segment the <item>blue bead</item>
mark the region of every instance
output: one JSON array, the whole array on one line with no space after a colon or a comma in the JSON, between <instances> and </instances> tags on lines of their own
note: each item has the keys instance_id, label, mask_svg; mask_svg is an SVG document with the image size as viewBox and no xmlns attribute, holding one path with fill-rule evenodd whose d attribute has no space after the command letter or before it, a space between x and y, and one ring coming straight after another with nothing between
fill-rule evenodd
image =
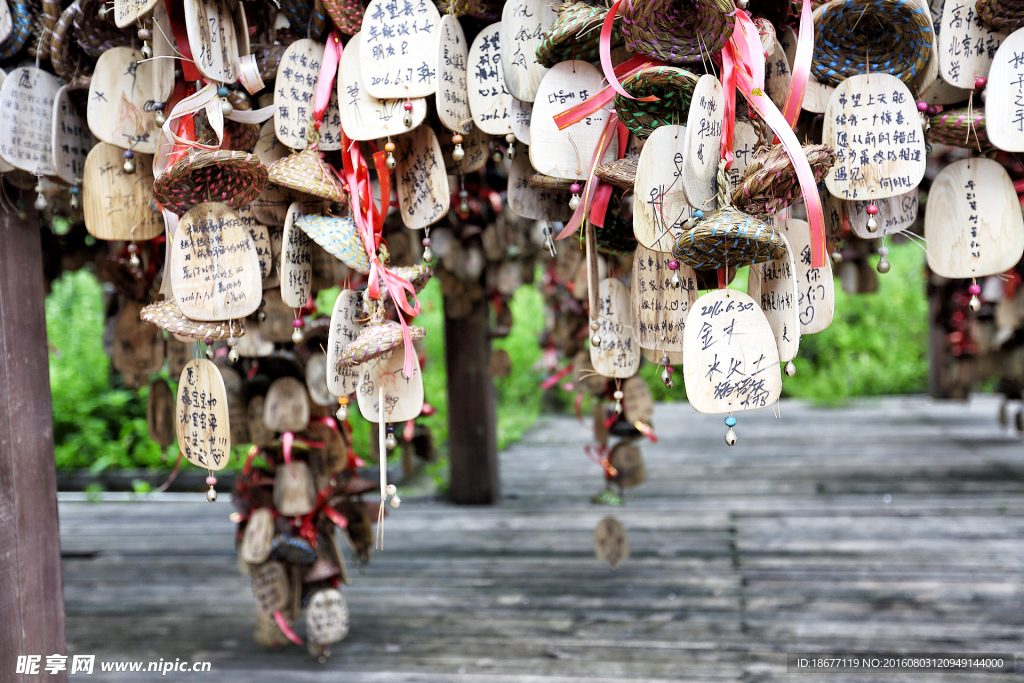
<instances>
[{"instance_id":1,"label":"blue bead","mask_svg":"<svg viewBox=\"0 0 1024 683\"><path fill-rule=\"evenodd\" d=\"M732 416L729 416L725 418L725 422L726 426L730 427L734 427L736 424L736 418Z\"/></svg>"},{"instance_id":2,"label":"blue bead","mask_svg":"<svg viewBox=\"0 0 1024 683\"><path fill-rule=\"evenodd\" d=\"M218 88L218 96L221 97L226 97L229 95L229 91L226 87L222 86Z\"/></svg>"},{"instance_id":3,"label":"blue bead","mask_svg":"<svg viewBox=\"0 0 1024 683\"><path fill-rule=\"evenodd\" d=\"M70 194L75 195L76 195L80 193L80 188L77 186L72 186L69 190Z\"/></svg>"},{"instance_id":4,"label":"blue bead","mask_svg":"<svg viewBox=\"0 0 1024 683\"><path fill-rule=\"evenodd\" d=\"M694 210L692 215L695 219L700 220L704 219L704 213L701 209L698 209Z\"/></svg>"}]
</instances>

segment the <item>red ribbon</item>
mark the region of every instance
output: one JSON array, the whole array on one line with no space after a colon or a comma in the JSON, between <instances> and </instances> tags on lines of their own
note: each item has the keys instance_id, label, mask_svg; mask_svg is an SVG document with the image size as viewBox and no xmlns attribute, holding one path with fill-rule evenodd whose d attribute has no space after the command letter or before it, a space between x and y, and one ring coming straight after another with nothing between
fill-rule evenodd
<instances>
[{"instance_id":1,"label":"red ribbon","mask_svg":"<svg viewBox=\"0 0 1024 683\"><path fill-rule=\"evenodd\" d=\"M594 154L590 169L588 173L583 196L571 219L555 238L557 240L563 239L575 233L583 223L592 207L596 211L595 200L600 182L595 173L597 167L601 162L612 142L616 137L619 121L615 113L611 112L608 116L604 130ZM604 215L603 211L597 218L603 227ZM604 199L603 209L607 209L607 199ZM595 225L600 225L592 217L591 222ZM606 196L610 198L611 188Z\"/></svg>"},{"instance_id":2,"label":"red ribbon","mask_svg":"<svg viewBox=\"0 0 1024 683\"><path fill-rule=\"evenodd\" d=\"M595 444L589 444L585 446L585 455L601 467L605 471L606 477L611 478L616 477L618 473L616 468L612 466L609 460L610 452L608 448Z\"/></svg>"}]
</instances>

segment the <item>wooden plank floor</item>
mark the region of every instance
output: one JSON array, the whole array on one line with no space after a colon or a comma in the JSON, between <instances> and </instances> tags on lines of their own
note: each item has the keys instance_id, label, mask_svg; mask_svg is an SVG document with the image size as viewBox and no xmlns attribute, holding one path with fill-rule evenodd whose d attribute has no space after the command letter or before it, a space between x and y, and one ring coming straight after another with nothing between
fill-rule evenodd
<instances>
[{"instance_id":1,"label":"wooden plank floor","mask_svg":"<svg viewBox=\"0 0 1024 683\"><path fill-rule=\"evenodd\" d=\"M498 682L727 681L761 682L793 680L784 663L787 651L1024 653L1024 442L997 426L995 399L977 396L971 403L935 403L923 398L884 399L834 411L784 401L779 420L769 410L738 414L739 445L727 449L721 416L700 416L687 405L659 405L655 421L659 444L642 444L649 480L621 510L591 505L588 499L602 487L601 472L581 452L589 431L571 418L545 418L519 443L501 455L505 502L492 508L458 508L433 499L407 497L386 523L386 549L345 591L352 614L351 634L322 666L297 647L278 652L262 650L250 640L254 609L248 581L237 573L229 503L207 504L201 495L150 502L60 503L69 652L98 655L98 660L206 659L214 663L210 674L189 674L188 681ZM593 558L593 528L608 513L622 521L629 533L633 557L615 573ZM806 681L1017 681L1021 674L891 674L801 675ZM166 680L171 677L119 674L109 680Z\"/></svg>"}]
</instances>

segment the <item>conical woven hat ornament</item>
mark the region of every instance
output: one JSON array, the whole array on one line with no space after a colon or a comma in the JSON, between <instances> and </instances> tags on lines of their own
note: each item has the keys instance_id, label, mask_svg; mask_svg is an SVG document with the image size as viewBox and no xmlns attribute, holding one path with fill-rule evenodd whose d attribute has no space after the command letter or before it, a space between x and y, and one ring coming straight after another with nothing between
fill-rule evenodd
<instances>
[{"instance_id":1,"label":"conical woven hat ornament","mask_svg":"<svg viewBox=\"0 0 1024 683\"><path fill-rule=\"evenodd\" d=\"M191 338L209 342L223 340L237 339L245 335L246 329L244 320L233 320L206 322L189 319L182 312L175 299L168 299L145 306L140 314L140 319L163 329L179 337Z\"/></svg>"},{"instance_id":2,"label":"conical woven hat ornament","mask_svg":"<svg viewBox=\"0 0 1024 683\"><path fill-rule=\"evenodd\" d=\"M432 268L425 263L412 266L400 266L392 269L393 274L401 280L410 283L417 294L427 285L433 274ZM381 297L384 304L385 314L389 316L395 313L395 304L392 300L386 282L380 281ZM373 302L364 300L362 308L363 315L368 318L372 312Z\"/></svg>"},{"instance_id":3,"label":"conical woven hat ornament","mask_svg":"<svg viewBox=\"0 0 1024 683\"><path fill-rule=\"evenodd\" d=\"M360 239L352 217L339 217L319 215L304 215L295 218L295 225L303 231L314 241L332 255L359 273L368 273L370 266L370 262Z\"/></svg>"},{"instance_id":4,"label":"conical woven hat ornament","mask_svg":"<svg viewBox=\"0 0 1024 683\"><path fill-rule=\"evenodd\" d=\"M665 62L687 64L697 64L722 50L732 34L734 25L730 18L736 8L731 0L627 0L622 7L623 31L626 46L635 52Z\"/></svg>"},{"instance_id":5,"label":"conical woven hat ornament","mask_svg":"<svg viewBox=\"0 0 1024 683\"><path fill-rule=\"evenodd\" d=\"M774 215L793 204L803 196L794 167L784 147L779 144L759 149L753 156L732 196L732 204L742 211L756 215ZM816 183L820 183L835 163L836 155L830 145L807 145L803 149Z\"/></svg>"},{"instance_id":6,"label":"conical woven hat ornament","mask_svg":"<svg viewBox=\"0 0 1024 683\"><path fill-rule=\"evenodd\" d=\"M403 345L403 330L400 324L383 319L383 309L379 308L379 313L364 326L355 340L346 346L338 358L339 367L353 367L377 358ZM414 326L409 326L409 336L412 341L421 340L425 335L425 329Z\"/></svg>"},{"instance_id":7,"label":"conical woven hat ornament","mask_svg":"<svg viewBox=\"0 0 1024 683\"><path fill-rule=\"evenodd\" d=\"M563 2L558 8L558 17L545 33L536 51L536 59L541 66L549 68L563 61L576 60L591 62L598 60L599 42L601 34L601 27L609 10L604 7L595 7L582 2ZM624 42L621 29L617 21L609 39L611 48L620 47Z\"/></svg>"}]
</instances>

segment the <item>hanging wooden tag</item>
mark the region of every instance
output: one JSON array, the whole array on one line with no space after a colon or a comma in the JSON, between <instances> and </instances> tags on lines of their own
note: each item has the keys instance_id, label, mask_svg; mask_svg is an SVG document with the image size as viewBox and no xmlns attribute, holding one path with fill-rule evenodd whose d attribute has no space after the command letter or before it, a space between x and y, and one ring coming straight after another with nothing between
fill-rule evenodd
<instances>
[{"instance_id":1,"label":"hanging wooden tag","mask_svg":"<svg viewBox=\"0 0 1024 683\"><path fill-rule=\"evenodd\" d=\"M690 204L696 208L711 209L704 203L716 194L716 179L720 157L724 118L724 95L721 83L715 76L708 74L700 77L694 90L687 119L684 158L683 189Z\"/></svg>"},{"instance_id":2,"label":"hanging wooden tag","mask_svg":"<svg viewBox=\"0 0 1024 683\"><path fill-rule=\"evenodd\" d=\"M774 334L780 361L784 363L793 360L797 355L800 340L799 303L798 283L794 255L788 242L783 235L783 240L786 245L786 251L781 258L751 265L748 277L748 293L765 314Z\"/></svg>"},{"instance_id":3,"label":"hanging wooden tag","mask_svg":"<svg viewBox=\"0 0 1024 683\"><path fill-rule=\"evenodd\" d=\"M252 568L252 585L257 609L262 614L269 615L287 609L289 605L289 583L284 565L275 561L269 561Z\"/></svg>"},{"instance_id":4,"label":"hanging wooden tag","mask_svg":"<svg viewBox=\"0 0 1024 683\"><path fill-rule=\"evenodd\" d=\"M438 137L447 174L452 175L465 175L484 168L491 153L490 149L491 137L471 124L466 127L470 128L469 132L463 135L463 140L461 144L464 156L461 160L456 161L453 157L455 146L451 135L442 134Z\"/></svg>"},{"instance_id":5,"label":"hanging wooden tag","mask_svg":"<svg viewBox=\"0 0 1024 683\"><path fill-rule=\"evenodd\" d=\"M295 225L295 219L304 214L302 205L295 201L289 208L284 227L280 265L281 299L291 309L303 308L311 294L312 272L311 240L305 232Z\"/></svg>"},{"instance_id":6,"label":"hanging wooden tag","mask_svg":"<svg viewBox=\"0 0 1024 683\"><path fill-rule=\"evenodd\" d=\"M226 357L222 357L214 361L220 363L219 367L224 384L228 406L228 414L230 426L231 444L244 444L250 442L248 431L247 406L245 399L243 381L241 375L233 368L225 364Z\"/></svg>"},{"instance_id":7,"label":"hanging wooden tag","mask_svg":"<svg viewBox=\"0 0 1024 683\"><path fill-rule=\"evenodd\" d=\"M437 86L437 32L440 16L434 3L429 0L406 0L401 6L392 0L371 0L364 15L363 30L358 34L359 44L361 77L369 94L379 99L396 99L421 98L435 93Z\"/></svg>"},{"instance_id":8,"label":"hanging wooden tag","mask_svg":"<svg viewBox=\"0 0 1024 683\"><path fill-rule=\"evenodd\" d=\"M264 290L264 302L263 311L266 315L265 319L259 325L261 333L266 340L275 343L290 343L293 332L294 309L283 302L280 290L275 288Z\"/></svg>"},{"instance_id":9,"label":"hanging wooden tag","mask_svg":"<svg viewBox=\"0 0 1024 683\"><path fill-rule=\"evenodd\" d=\"M750 163L759 140L757 131L750 122L738 119L735 123L733 141L733 150L734 158L731 166L727 172L730 182L730 194L734 193L739 186Z\"/></svg>"},{"instance_id":10,"label":"hanging wooden tag","mask_svg":"<svg viewBox=\"0 0 1024 683\"><path fill-rule=\"evenodd\" d=\"M660 350L641 348L641 354L643 359L655 364L660 364L663 357L668 354L669 360L669 365L677 367L683 364L683 352L668 352Z\"/></svg>"},{"instance_id":11,"label":"hanging wooden tag","mask_svg":"<svg viewBox=\"0 0 1024 683\"><path fill-rule=\"evenodd\" d=\"M687 132L687 128L682 126L664 125L654 130L639 156L634 186L633 230L639 245L658 252L671 253L680 234L686 230L682 225L692 215L693 209L687 200L683 179Z\"/></svg>"},{"instance_id":12,"label":"hanging wooden tag","mask_svg":"<svg viewBox=\"0 0 1024 683\"><path fill-rule=\"evenodd\" d=\"M274 486L274 505L279 514L286 517L295 517L305 515L313 510L316 500L316 490L312 475L307 464L300 460L292 460L291 462L279 464L276 468Z\"/></svg>"},{"instance_id":13,"label":"hanging wooden tag","mask_svg":"<svg viewBox=\"0 0 1024 683\"><path fill-rule=\"evenodd\" d=\"M252 511L247 521L239 551L242 560L250 564L261 564L269 558L274 531L273 516L269 507L261 507Z\"/></svg>"},{"instance_id":14,"label":"hanging wooden tag","mask_svg":"<svg viewBox=\"0 0 1024 683\"><path fill-rule=\"evenodd\" d=\"M687 398L696 411L703 413L722 413L766 407L776 402L781 392L781 373L778 350L770 324L754 300L742 292L727 289L710 292L699 298L684 330L684 379Z\"/></svg>"},{"instance_id":15,"label":"hanging wooden tag","mask_svg":"<svg viewBox=\"0 0 1024 683\"><path fill-rule=\"evenodd\" d=\"M155 326L140 320L139 315L144 305L128 300L120 310L113 332L112 362L116 370L127 375L148 375L160 371L164 362L164 342L161 330Z\"/></svg>"},{"instance_id":16,"label":"hanging wooden tag","mask_svg":"<svg viewBox=\"0 0 1024 683\"><path fill-rule=\"evenodd\" d=\"M875 200L905 193L917 187L924 175L926 164L926 151L919 113L912 95L906 85L896 77L886 74L865 74L849 78L840 83L830 98L824 120L823 140L836 150L836 163L825 179L829 191L837 197L849 200Z\"/></svg>"},{"instance_id":17,"label":"hanging wooden tag","mask_svg":"<svg viewBox=\"0 0 1024 683\"><path fill-rule=\"evenodd\" d=\"M233 210L225 204L204 201L182 215L176 234L171 263L172 288L182 313L189 318L200 321L218 321L243 318L255 312L259 306L262 298L262 290L259 259L252 239Z\"/></svg>"},{"instance_id":18,"label":"hanging wooden tag","mask_svg":"<svg viewBox=\"0 0 1024 683\"><path fill-rule=\"evenodd\" d=\"M69 185L75 185L83 180L85 173L85 164L89 151L95 146L95 141L84 118L68 96L67 86L62 86L55 95L51 130L51 148L53 152L53 164L55 175Z\"/></svg>"},{"instance_id":19,"label":"hanging wooden tag","mask_svg":"<svg viewBox=\"0 0 1024 683\"><path fill-rule=\"evenodd\" d=\"M948 278L970 278L999 274L1013 267L1024 253L1024 222L1012 181L1003 166L991 159L975 158L954 162L941 171L932 184L926 205L925 232L928 266L938 275Z\"/></svg>"},{"instance_id":20,"label":"hanging wooden tag","mask_svg":"<svg viewBox=\"0 0 1024 683\"><path fill-rule=\"evenodd\" d=\"M524 102L533 102L541 82L548 70L537 62L536 52L545 34L557 18L557 6L545 0L511 0L504 4L501 22L501 43L510 47L502 56L501 65L506 86L513 97Z\"/></svg>"},{"instance_id":21,"label":"hanging wooden tag","mask_svg":"<svg viewBox=\"0 0 1024 683\"><path fill-rule=\"evenodd\" d=\"M0 157L10 165L34 175L54 175L51 135L54 100L61 84L56 77L42 70L30 67L23 67L11 70L0 86L0 111L3 117L3 124L0 128Z\"/></svg>"},{"instance_id":22,"label":"hanging wooden tag","mask_svg":"<svg viewBox=\"0 0 1024 683\"><path fill-rule=\"evenodd\" d=\"M608 112L603 109L560 131L552 117L582 102L598 92L602 86L602 76L596 67L580 60L570 60L558 64L547 72L542 81L535 100L530 133L530 159L533 166L539 173L559 178L584 179L589 173L604 130ZM613 136L610 147L601 162L617 159L618 150L617 136Z\"/></svg>"},{"instance_id":23,"label":"hanging wooden tag","mask_svg":"<svg viewBox=\"0 0 1024 683\"><path fill-rule=\"evenodd\" d=\"M792 77L790 65L783 46L780 42L776 41L766 60L765 69L765 90L772 101L780 110L784 107L790 87Z\"/></svg>"},{"instance_id":24,"label":"hanging wooden tag","mask_svg":"<svg viewBox=\"0 0 1024 683\"><path fill-rule=\"evenodd\" d=\"M940 73L944 81L958 88L974 90L976 78L987 76L997 51L1007 34L991 29L981 21L976 9L977 0L946 1L941 14L941 29L937 37L937 46Z\"/></svg>"},{"instance_id":25,"label":"hanging wooden tag","mask_svg":"<svg viewBox=\"0 0 1024 683\"><path fill-rule=\"evenodd\" d=\"M988 76L988 81L985 92L985 130L989 140L994 146L1005 151L1016 152L1024 152L1024 33L1018 30L1008 36L1000 46L994 57Z\"/></svg>"},{"instance_id":26,"label":"hanging wooden tag","mask_svg":"<svg viewBox=\"0 0 1024 683\"><path fill-rule=\"evenodd\" d=\"M475 125L487 134L503 136L511 132L511 109L513 98L505 87L501 56L502 49L500 39L501 25L499 21L483 29L474 40L468 56L468 91L470 107Z\"/></svg>"},{"instance_id":27,"label":"hanging wooden tag","mask_svg":"<svg viewBox=\"0 0 1024 683\"><path fill-rule=\"evenodd\" d=\"M407 228L422 229L437 222L448 213L450 200L450 191L439 142L432 128L427 126L420 127L399 137L395 157L397 161L396 172L396 182L402 219Z\"/></svg>"},{"instance_id":28,"label":"hanging wooden tag","mask_svg":"<svg viewBox=\"0 0 1024 683\"><path fill-rule=\"evenodd\" d=\"M99 57L90 83L87 119L90 130L101 141L124 148L129 148L138 153L155 154L158 146L160 131L153 114L153 103L165 101L156 90L157 83L155 66L153 61L141 62L144 58L141 52L125 47L115 47L106 51Z\"/></svg>"},{"instance_id":29,"label":"hanging wooden tag","mask_svg":"<svg viewBox=\"0 0 1024 683\"><path fill-rule=\"evenodd\" d=\"M683 331L687 317L698 297L698 293L695 273L691 267L677 262L678 268L675 272L667 264L675 260L673 256L638 245L634 257L630 294L631 298L631 320L633 335L640 347L662 351L682 352L683 348ZM677 288L672 282L673 274L678 274L681 284Z\"/></svg>"},{"instance_id":30,"label":"hanging wooden tag","mask_svg":"<svg viewBox=\"0 0 1024 683\"><path fill-rule=\"evenodd\" d=\"M528 154L520 152L512 159L508 180L508 203L512 212L526 219L564 222L571 219L573 211L569 206L571 192L549 188L531 187L528 180L535 172L530 162ZM560 255L564 248L560 246L558 251Z\"/></svg>"},{"instance_id":31,"label":"hanging wooden tag","mask_svg":"<svg viewBox=\"0 0 1024 683\"><path fill-rule=\"evenodd\" d=\"M825 112L834 87L818 81L812 74L807 79L804 97L801 105L803 110L817 114L821 114ZM795 64L795 57L798 41L795 31L792 27L786 26L782 32L778 34L780 42L784 47L790 65ZM823 4L812 13L814 25L819 25L821 15L825 9Z\"/></svg>"},{"instance_id":32,"label":"hanging wooden tag","mask_svg":"<svg viewBox=\"0 0 1024 683\"><path fill-rule=\"evenodd\" d=\"M294 192L288 188L268 182L260 194L250 205L255 216L261 223L274 226L283 226L287 213L287 209L293 200ZM265 165L268 165L289 155L292 151L278 140L275 130L275 122L271 120L264 123L260 130L260 134L252 153Z\"/></svg>"},{"instance_id":33,"label":"hanging wooden tag","mask_svg":"<svg viewBox=\"0 0 1024 683\"><path fill-rule=\"evenodd\" d=\"M188 362L198 355L197 351L198 343L181 341L173 335L168 335L166 342L166 353L168 373L169 377L177 377L181 375Z\"/></svg>"},{"instance_id":34,"label":"hanging wooden tag","mask_svg":"<svg viewBox=\"0 0 1024 683\"><path fill-rule=\"evenodd\" d=\"M282 55L274 86L274 122L276 135L279 141L289 148L305 149L308 143L307 139L314 116L314 100L325 50L325 44L305 38L291 43ZM319 130L318 149L325 151L341 150L341 120L339 112L339 94L337 89L332 88L327 108Z\"/></svg>"},{"instance_id":35,"label":"hanging wooden tag","mask_svg":"<svg viewBox=\"0 0 1024 683\"><path fill-rule=\"evenodd\" d=\"M611 450L609 456L609 464L618 472L614 478L615 483L624 488L634 488L646 482L646 470L640 449L635 445L627 441L620 441Z\"/></svg>"},{"instance_id":36,"label":"hanging wooden tag","mask_svg":"<svg viewBox=\"0 0 1024 683\"><path fill-rule=\"evenodd\" d=\"M403 370L404 358L404 349L400 346L388 353L375 359L362 364L360 380L356 392L360 412L367 421L375 423L379 422L379 387L384 386L384 414L387 422L403 422L417 418L422 411L424 396L423 382L418 360L415 365L412 378L406 377Z\"/></svg>"},{"instance_id":37,"label":"hanging wooden tag","mask_svg":"<svg viewBox=\"0 0 1024 683\"><path fill-rule=\"evenodd\" d=\"M920 89L918 97L918 101L923 101L927 104L938 105L946 105L960 103L969 99L970 95L970 91L955 87L947 83L940 78L938 78L925 88ZM937 57L931 61L937 62ZM986 115L986 123L988 118Z\"/></svg>"},{"instance_id":38,"label":"hanging wooden tag","mask_svg":"<svg viewBox=\"0 0 1024 683\"><path fill-rule=\"evenodd\" d=\"M325 645L341 641L347 636L349 629L349 611L343 594L336 589L330 588L317 591L310 600L305 619L307 638L314 643Z\"/></svg>"},{"instance_id":39,"label":"hanging wooden tag","mask_svg":"<svg viewBox=\"0 0 1024 683\"><path fill-rule=\"evenodd\" d=\"M86 158L85 173L82 189L83 205L86 228L96 239L134 241L150 240L164 232L164 221L161 213L151 208L153 180L152 169L152 157L145 155L136 155L134 160L136 167L135 174L124 173L122 150L116 146L101 142L94 146Z\"/></svg>"},{"instance_id":40,"label":"hanging wooden tag","mask_svg":"<svg viewBox=\"0 0 1024 683\"><path fill-rule=\"evenodd\" d=\"M234 211L241 225L252 241L258 260L261 279L265 279L270 276L274 264L269 232L267 227L258 220L252 208L252 203Z\"/></svg>"},{"instance_id":41,"label":"hanging wooden tag","mask_svg":"<svg viewBox=\"0 0 1024 683\"><path fill-rule=\"evenodd\" d=\"M412 127L406 127L404 123L405 111L405 100L399 98L379 99L369 93L359 65L362 63L360 34L356 34L348 43L342 55L338 76L338 93L342 126L346 136L353 140L366 141L399 135L419 126L425 119L427 111L426 100L422 97L411 98L412 109L408 112L412 118Z\"/></svg>"},{"instance_id":42,"label":"hanging wooden tag","mask_svg":"<svg viewBox=\"0 0 1024 683\"><path fill-rule=\"evenodd\" d=\"M834 317L835 301L835 286L830 265L815 269L811 267L810 227L807 222L799 219L778 220L777 224L788 242L790 250L793 255L797 278L800 334L815 334L829 327Z\"/></svg>"},{"instance_id":43,"label":"hanging wooden tag","mask_svg":"<svg viewBox=\"0 0 1024 683\"><path fill-rule=\"evenodd\" d=\"M147 400L147 425L150 439L162 447L166 447L174 443L175 435L175 426L174 422L175 412L175 398L166 380L158 377L150 385Z\"/></svg>"},{"instance_id":44,"label":"hanging wooden tag","mask_svg":"<svg viewBox=\"0 0 1024 683\"><path fill-rule=\"evenodd\" d=\"M638 371L640 360L640 348L633 336L630 320L630 298L629 291L623 283L614 278L607 278L600 281L598 289L598 302L599 314L596 319L600 326L591 338L590 354L593 366L598 373L607 377L624 379L633 376ZM596 346L593 342L593 336L600 336L600 345Z\"/></svg>"},{"instance_id":45,"label":"hanging wooden tag","mask_svg":"<svg viewBox=\"0 0 1024 683\"><path fill-rule=\"evenodd\" d=\"M305 379L310 398L315 405L328 407L336 404L336 397L332 395L327 385L327 360L325 355L318 353L314 353L307 362Z\"/></svg>"},{"instance_id":46,"label":"hanging wooden tag","mask_svg":"<svg viewBox=\"0 0 1024 683\"><path fill-rule=\"evenodd\" d=\"M305 386L297 379L293 377L281 377L274 381L267 392L264 406L263 421L267 428L275 432L297 432L305 430L309 422L310 416L309 398Z\"/></svg>"},{"instance_id":47,"label":"hanging wooden tag","mask_svg":"<svg viewBox=\"0 0 1024 683\"><path fill-rule=\"evenodd\" d=\"M7 0L0 0L0 42L6 41L13 29L13 19L9 8L7 4Z\"/></svg>"},{"instance_id":48,"label":"hanging wooden tag","mask_svg":"<svg viewBox=\"0 0 1024 683\"><path fill-rule=\"evenodd\" d=\"M245 334L238 338L238 343L236 349L241 357L250 358L266 357L272 355L274 351L274 343L266 339L261 330L261 325L248 323Z\"/></svg>"},{"instance_id":49,"label":"hanging wooden tag","mask_svg":"<svg viewBox=\"0 0 1024 683\"><path fill-rule=\"evenodd\" d=\"M153 79L153 91L157 101L166 103L171 97L175 84L175 73L176 61L180 56L165 2L159 2L151 13L153 37L151 43L153 54L151 61L146 62Z\"/></svg>"},{"instance_id":50,"label":"hanging wooden tag","mask_svg":"<svg viewBox=\"0 0 1024 683\"><path fill-rule=\"evenodd\" d=\"M608 517L601 521L595 531L595 553L598 560L608 562L612 570L616 570L619 564L626 561L630 554L630 547L624 526L614 518Z\"/></svg>"},{"instance_id":51,"label":"hanging wooden tag","mask_svg":"<svg viewBox=\"0 0 1024 683\"><path fill-rule=\"evenodd\" d=\"M188 362L179 379L176 404L176 430L178 447L183 450L187 460L198 467L215 471L223 469L229 462L231 445L227 398L224 383L218 368L213 362L205 359L194 359Z\"/></svg>"},{"instance_id":52,"label":"hanging wooden tag","mask_svg":"<svg viewBox=\"0 0 1024 683\"><path fill-rule=\"evenodd\" d=\"M639 421L649 425L652 421L654 412L654 405L652 395L645 379L639 375L635 375L625 380L622 384L623 397L622 402L624 418L631 424Z\"/></svg>"},{"instance_id":53,"label":"hanging wooden tag","mask_svg":"<svg viewBox=\"0 0 1024 683\"><path fill-rule=\"evenodd\" d=\"M874 201L861 201L843 202L843 210L855 235L863 239L873 239L898 233L911 228L916 221L918 214L918 188L904 194ZM867 212L867 207L873 203L877 206L878 212L875 216L877 226L873 231L868 228L868 221L871 216Z\"/></svg>"},{"instance_id":54,"label":"hanging wooden tag","mask_svg":"<svg viewBox=\"0 0 1024 683\"><path fill-rule=\"evenodd\" d=\"M435 100L436 109L441 123L449 130L466 134L473 128L468 93L467 67L468 61L468 45L461 23L456 15L449 13L442 16L439 27L438 62L438 84Z\"/></svg>"},{"instance_id":55,"label":"hanging wooden tag","mask_svg":"<svg viewBox=\"0 0 1024 683\"><path fill-rule=\"evenodd\" d=\"M280 260L283 249L283 241L284 231L282 222L282 227L272 225L268 226L268 232L271 248L272 263L269 276L263 280L263 285L264 291L275 288L278 293L277 302L284 306L280 298ZM287 218L287 210L284 217Z\"/></svg>"},{"instance_id":56,"label":"hanging wooden tag","mask_svg":"<svg viewBox=\"0 0 1024 683\"><path fill-rule=\"evenodd\" d=\"M533 103L513 99L511 109L512 116L511 121L512 131L518 141L526 145L530 145L530 128L532 120Z\"/></svg>"},{"instance_id":57,"label":"hanging wooden tag","mask_svg":"<svg viewBox=\"0 0 1024 683\"><path fill-rule=\"evenodd\" d=\"M247 31L238 31L244 27L244 15L235 0L184 0L184 11L188 40L196 66L203 75L212 80L222 83L234 83L239 77L239 44L240 36L247 35ZM242 14L240 27L238 14Z\"/></svg>"},{"instance_id":58,"label":"hanging wooden tag","mask_svg":"<svg viewBox=\"0 0 1024 683\"><path fill-rule=\"evenodd\" d=\"M115 23L118 28L125 28L135 23L141 18L145 17L159 2L159 0L115 0L114 5L114 13Z\"/></svg>"},{"instance_id":59,"label":"hanging wooden tag","mask_svg":"<svg viewBox=\"0 0 1024 683\"><path fill-rule=\"evenodd\" d=\"M359 293L351 290L342 290L336 299L332 313L327 349L326 364L327 372L326 377L328 390L337 397L349 396L356 390L360 377L360 368L339 366L338 360L345 347L356 339L360 330L359 318L361 314L361 297Z\"/></svg>"},{"instance_id":60,"label":"hanging wooden tag","mask_svg":"<svg viewBox=\"0 0 1024 683\"><path fill-rule=\"evenodd\" d=\"M264 448L270 445L275 440L275 434L272 430L268 429L263 420L265 408L265 396L261 395L250 397L247 407L248 423L248 427L251 443L256 446Z\"/></svg>"}]
</instances>

